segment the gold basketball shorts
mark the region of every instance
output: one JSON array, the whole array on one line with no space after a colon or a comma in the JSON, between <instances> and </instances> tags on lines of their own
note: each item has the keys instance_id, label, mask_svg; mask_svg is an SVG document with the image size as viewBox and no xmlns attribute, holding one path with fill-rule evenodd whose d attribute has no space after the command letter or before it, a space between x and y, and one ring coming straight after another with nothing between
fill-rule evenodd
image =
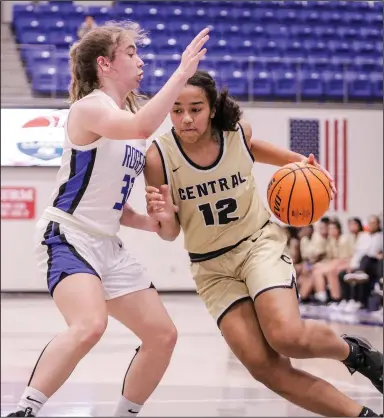
<instances>
[{"instance_id":1,"label":"gold basketball shorts","mask_svg":"<svg viewBox=\"0 0 384 418\"><path fill-rule=\"evenodd\" d=\"M196 284L197 292L218 324L230 307L240 301L250 298L254 301L261 293L274 288L292 288L296 283L296 275L292 260L287 247L287 236L283 229L277 224L270 222L268 224L233 249L217 257L201 262L192 262L191 271Z\"/></svg>"}]
</instances>

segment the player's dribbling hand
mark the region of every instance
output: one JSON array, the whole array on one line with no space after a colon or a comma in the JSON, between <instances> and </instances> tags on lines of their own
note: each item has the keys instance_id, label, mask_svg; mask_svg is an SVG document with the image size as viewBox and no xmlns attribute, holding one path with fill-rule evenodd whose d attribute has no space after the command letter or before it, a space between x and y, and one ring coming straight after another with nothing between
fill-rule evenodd
<instances>
[{"instance_id":1,"label":"player's dribbling hand","mask_svg":"<svg viewBox=\"0 0 384 418\"><path fill-rule=\"evenodd\" d=\"M332 192L332 199L337 192L334 180L330 173L321 165L317 162L315 157L314 154L310 154L309 157L306 158L301 161L304 164L309 164L314 166L324 173L327 178L328 178Z\"/></svg>"},{"instance_id":2,"label":"player's dribbling hand","mask_svg":"<svg viewBox=\"0 0 384 418\"><path fill-rule=\"evenodd\" d=\"M205 28L196 36L186 48L182 55L180 64L177 71L179 71L187 80L194 75L197 69L200 59L206 54L207 50L206 48L202 48L209 38L209 28Z\"/></svg>"},{"instance_id":3,"label":"player's dribbling hand","mask_svg":"<svg viewBox=\"0 0 384 418\"><path fill-rule=\"evenodd\" d=\"M168 219L173 218L174 214L178 212L178 207L173 204L173 200L168 185L161 185L160 190L152 186L146 186L146 193L147 211L149 215L160 221Z\"/></svg>"}]
</instances>

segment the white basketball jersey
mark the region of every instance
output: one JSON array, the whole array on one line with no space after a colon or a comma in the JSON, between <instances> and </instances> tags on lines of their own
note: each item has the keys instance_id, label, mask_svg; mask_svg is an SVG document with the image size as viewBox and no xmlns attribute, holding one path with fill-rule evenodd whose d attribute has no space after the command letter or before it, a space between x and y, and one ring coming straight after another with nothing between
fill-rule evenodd
<instances>
[{"instance_id":1,"label":"white basketball jersey","mask_svg":"<svg viewBox=\"0 0 384 418\"><path fill-rule=\"evenodd\" d=\"M56 186L51 199L51 204L43 213L43 218L100 235L114 236L120 228L120 219L123 207L128 199L136 178L143 171L145 163L145 140L115 140L102 137L91 144L84 146L73 145L68 135L66 122L64 128L65 136L61 166L57 175ZM113 107L118 108L117 104L106 94L100 90L95 90L81 100L86 100L97 95L103 98ZM69 114L76 102L69 110Z\"/></svg>"}]
</instances>

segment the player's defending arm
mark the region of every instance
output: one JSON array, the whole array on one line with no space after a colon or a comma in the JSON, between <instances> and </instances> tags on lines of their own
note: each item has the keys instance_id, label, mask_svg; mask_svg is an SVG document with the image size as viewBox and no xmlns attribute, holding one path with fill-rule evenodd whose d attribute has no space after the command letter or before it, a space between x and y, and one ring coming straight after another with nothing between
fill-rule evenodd
<instances>
[{"instance_id":1,"label":"player's defending arm","mask_svg":"<svg viewBox=\"0 0 384 418\"><path fill-rule=\"evenodd\" d=\"M336 193L336 189L334 184L334 180L328 171L317 162L313 154L307 157L293 151L273 145L269 142L252 138L252 128L250 124L244 120L239 122L243 129L246 141L255 161L256 162L278 166L280 167L290 163L299 162L306 164L312 164L321 170L328 178L331 184L331 187L334 193Z\"/></svg>"},{"instance_id":2,"label":"player's defending arm","mask_svg":"<svg viewBox=\"0 0 384 418\"><path fill-rule=\"evenodd\" d=\"M152 135L159 127L166 117L186 82L196 71L199 61L205 55L206 50L203 46L209 38L208 33L210 29L205 29L196 36L183 53L179 67L157 94L150 100L135 114L131 114L123 110L111 108L110 106L95 106L95 101L101 99L97 98L90 100L86 100L78 105L82 107L81 116L81 123L86 131L108 138L119 139L146 139Z\"/></svg>"},{"instance_id":3,"label":"player's defending arm","mask_svg":"<svg viewBox=\"0 0 384 418\"><path fill-rule=\"evenodd\" d=\"M176 215L177 207L173 204L173 200L170 191L169 186L164 184L165 180L161 158L156 147L153 143L149 148L146 154L146 165L144 171L145 179L147 184L146 191L147 208L149 215L160 223L160 227L158 234L163 240L172 241L176 239L180 232L180 224Z\"/></svg>"},{"instance_id":4,"label":"player's defending arm","mask_svg":"<svg viewBox=\"0 0 384 418\"><path fill-rule=\"evenodd\" d=\"M120 224L123 226L130 227L136 229L152 232L159 232L160 226L159 221L150 216L137 213L130 205L126 204L123 209L122 215L120 219Z\"/></svg>"}]
</instances>

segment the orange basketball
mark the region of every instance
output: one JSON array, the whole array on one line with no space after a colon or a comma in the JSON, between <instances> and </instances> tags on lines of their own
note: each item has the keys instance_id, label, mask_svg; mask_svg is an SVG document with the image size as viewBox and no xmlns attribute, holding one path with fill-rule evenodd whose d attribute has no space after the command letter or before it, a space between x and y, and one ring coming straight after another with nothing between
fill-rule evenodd
<instances>
[{"instance_id":1,"label":"orange basketball","mask_svg":"<svg viewBox=\"0 0 384 418\"><path fill-rule=\"evenodd\" d=\"M322 171L312 165L300 163L293 163L282 167L274 173L268 186L267 197L269 206L273 214L284 223L296 227L301 227L309 225L320 219L327 211L329 207L331 198L331 189L329 180Z\"/></svg>"}]
</instances>

